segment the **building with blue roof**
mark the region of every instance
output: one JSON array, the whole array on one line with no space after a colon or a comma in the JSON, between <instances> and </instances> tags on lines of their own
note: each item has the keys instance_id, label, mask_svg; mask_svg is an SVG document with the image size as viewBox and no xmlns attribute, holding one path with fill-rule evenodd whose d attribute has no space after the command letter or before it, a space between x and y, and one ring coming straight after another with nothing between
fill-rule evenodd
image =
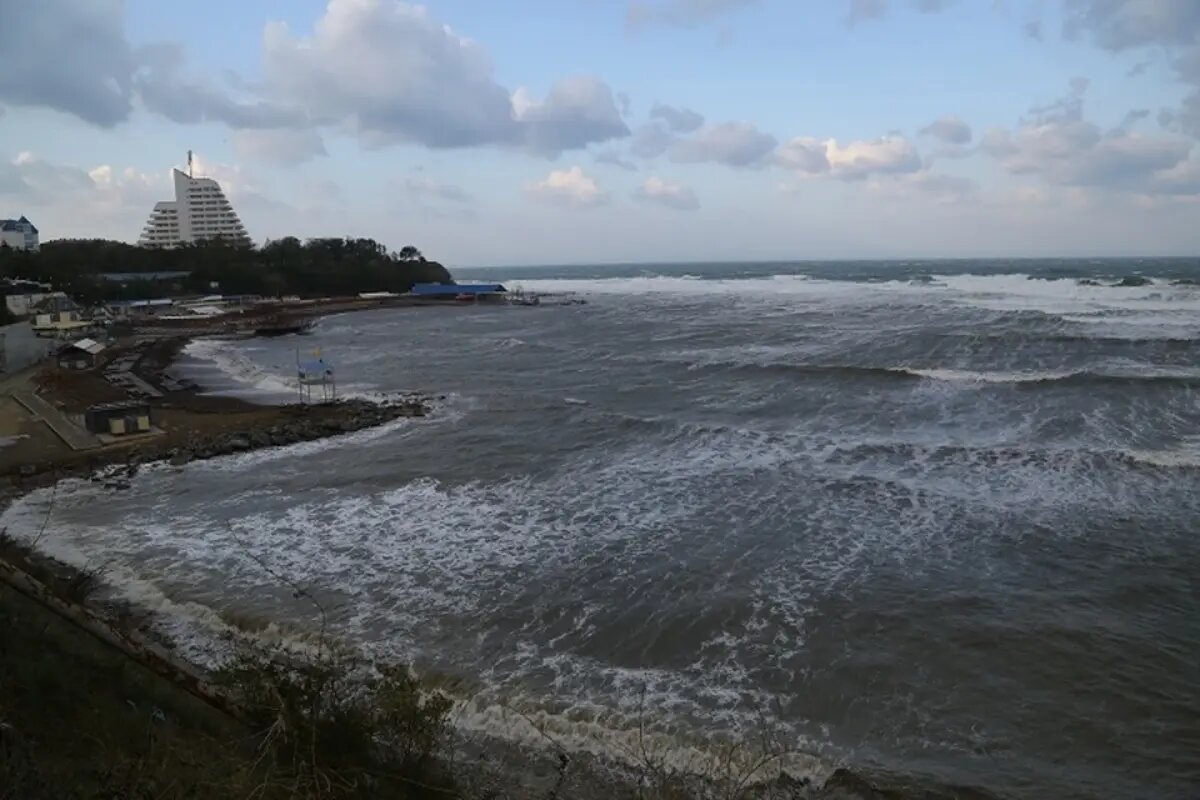
<instances>
[{"instance_id":1,"label":"building with blue roof","mask_svg":"<svg viewBox=\"0 0 1200 800\"><path fill-rule=\"evenodd\" d=\"M16 219L0 219L0 247L6 246L13 249L29 251L37 251L40 247L38 230L24 215Z\"/></svg>"},{"instance_id":2,"label":"building with blue roof","mask_svg":"<svg viewBox=\"0 0 1200 800\"><path fill-rule=\"evenodd\" d=\"M418 283L412 287L411 295L419 298L450 300L478 300L503 297L507 293L507 289L501 284L496 283L478 284L452 284Z\"/></svg>"}]
</instances>

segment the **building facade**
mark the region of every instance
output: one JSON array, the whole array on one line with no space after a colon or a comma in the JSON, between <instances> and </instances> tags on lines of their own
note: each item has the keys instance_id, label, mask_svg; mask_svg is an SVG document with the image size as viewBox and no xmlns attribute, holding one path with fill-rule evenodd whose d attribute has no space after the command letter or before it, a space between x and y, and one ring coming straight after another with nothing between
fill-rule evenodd
<instances>
[{"instance_id":1,"label":"building facade","mask_svg":"<svg viewBox=\"0 0 1200 800\"><path fill-rule=\"evenodd\" d=\"M38 230L26 217L22 216L17 219L6 219L0 220L0 246L7 246L11 248L20 250L37 251L40 247Z\"/></svg>"},{"instance_id":2,"label":"building facade","mask_svg":"<svg viewBox=\"0 0 1200 800\"><path fill-rule=\"evenodd\" d=\"M38 337L29 322L21 322L0 327L0 374L17 372L41 360L51 353L55 345L53 341Z\"/></svg>"},{"instance_id":3,"label":"building facade","mask_svg":"<svg viewBox=\"0 0 1200 800\"><path fill-rule=\"evenodd\" d=\"M250 240L243 225L217 182L209 178L196 178L177 169L172 171L176 200L156 203L139 239L139 245L146 247L172 247L220 238L233 243L249 244Z\"/></svg>"}]
</instances>

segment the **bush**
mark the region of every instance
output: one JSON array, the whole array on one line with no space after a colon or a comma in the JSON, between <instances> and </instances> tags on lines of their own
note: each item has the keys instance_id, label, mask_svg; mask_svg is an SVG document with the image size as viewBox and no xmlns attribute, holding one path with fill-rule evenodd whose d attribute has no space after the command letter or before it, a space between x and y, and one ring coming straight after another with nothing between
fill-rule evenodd
<instances>
[{"instance_id":1,"label":"bush","mask_svg":"<svg viewBox=\"0 0 1200 800\"><path fill-rule=\"evenodd\" d=\"M331 798L371 796L381 779L406 783L425 781L432 758L446 742L451 701L439 692L425 693L407 665L374 666L348 653L323 649L317 656L300 659L279 652L245 651L216 674L217 683L231 693L246 711L258 741L260 756L277 782L285 781L294 797Z\"/></svg>"}]
</instances>

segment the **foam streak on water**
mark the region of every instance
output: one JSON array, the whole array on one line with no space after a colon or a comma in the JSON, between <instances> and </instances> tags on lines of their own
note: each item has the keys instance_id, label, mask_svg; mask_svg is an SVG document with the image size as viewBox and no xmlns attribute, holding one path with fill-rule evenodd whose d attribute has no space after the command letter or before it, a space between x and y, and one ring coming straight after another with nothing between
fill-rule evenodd
<instances>
[{"instance_id":1,"label":"foam streak on water","mask_svg":"<svg viewBox=\"0 0 1200 800\"><path fill-rule=\"evenodd\" d=\"M1195 678L1200 626L1195 580L1200 561L1200 292L1186 263L736 265L514 272L525 291L571 292L588 305L411 309L344 315L323 321L310 337L193 344L177 368L212 390L264 400L287 396L296 347L319 346L357 393L424 390L449 397L434 415L351 436L174 468L147 469L115 503L97 502L105 490L85 481L59 487L43 547L77 564L104 564L115 589L160 612L160 627L199 661L221 658L219 633L230 621L302 645L318 623L315 609L261 569L287 575L319 596L337 634L379 656L413 659L426 674L467 681L472 698L460 712L460 725L537 741L541 735L511 724L515 708L571 746L623 757L642 724L677 763L700 763L722 737L746 738L763 719L807 755L788 767L819 780L837 763L912 785L972 785L1009 797L1176 796L1200 783L1200 692ZM42 525L49 493L36 492L4 512L0 525L28 538Z\"/></svg>"}]
</instances>

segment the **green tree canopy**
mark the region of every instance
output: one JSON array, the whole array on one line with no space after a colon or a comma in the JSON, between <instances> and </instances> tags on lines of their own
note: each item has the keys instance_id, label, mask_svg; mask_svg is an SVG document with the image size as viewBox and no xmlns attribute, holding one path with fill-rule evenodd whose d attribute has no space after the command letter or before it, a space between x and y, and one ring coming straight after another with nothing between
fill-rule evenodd
<instances>
[{"instance_id":1,"label":"green tree canopy","mask_svg":"<svg viewBox=\"0 0 1200 800\"><path fill-rule=\"evenodd\" d=\"M169 249L144 248L110 240L60 240L44 243L39 251L0 250L0 276L44 281L86 303L106 299L139 299L159 296L170 291L206 293L319 296L345 295L371 291L408 292L414 283L453 283L452 277L442 264L424 259L417 248L410 245L393 254L383 244L368 238L317 238L304 241L292 236L266 242L261 248L242 246L215 240ZM148 275L148 280L106 281L99 277L103 273L153 273L157 272L188 272L187 277L175 279L176 287L166 287Z\"/></svg>"}]
</instances>

